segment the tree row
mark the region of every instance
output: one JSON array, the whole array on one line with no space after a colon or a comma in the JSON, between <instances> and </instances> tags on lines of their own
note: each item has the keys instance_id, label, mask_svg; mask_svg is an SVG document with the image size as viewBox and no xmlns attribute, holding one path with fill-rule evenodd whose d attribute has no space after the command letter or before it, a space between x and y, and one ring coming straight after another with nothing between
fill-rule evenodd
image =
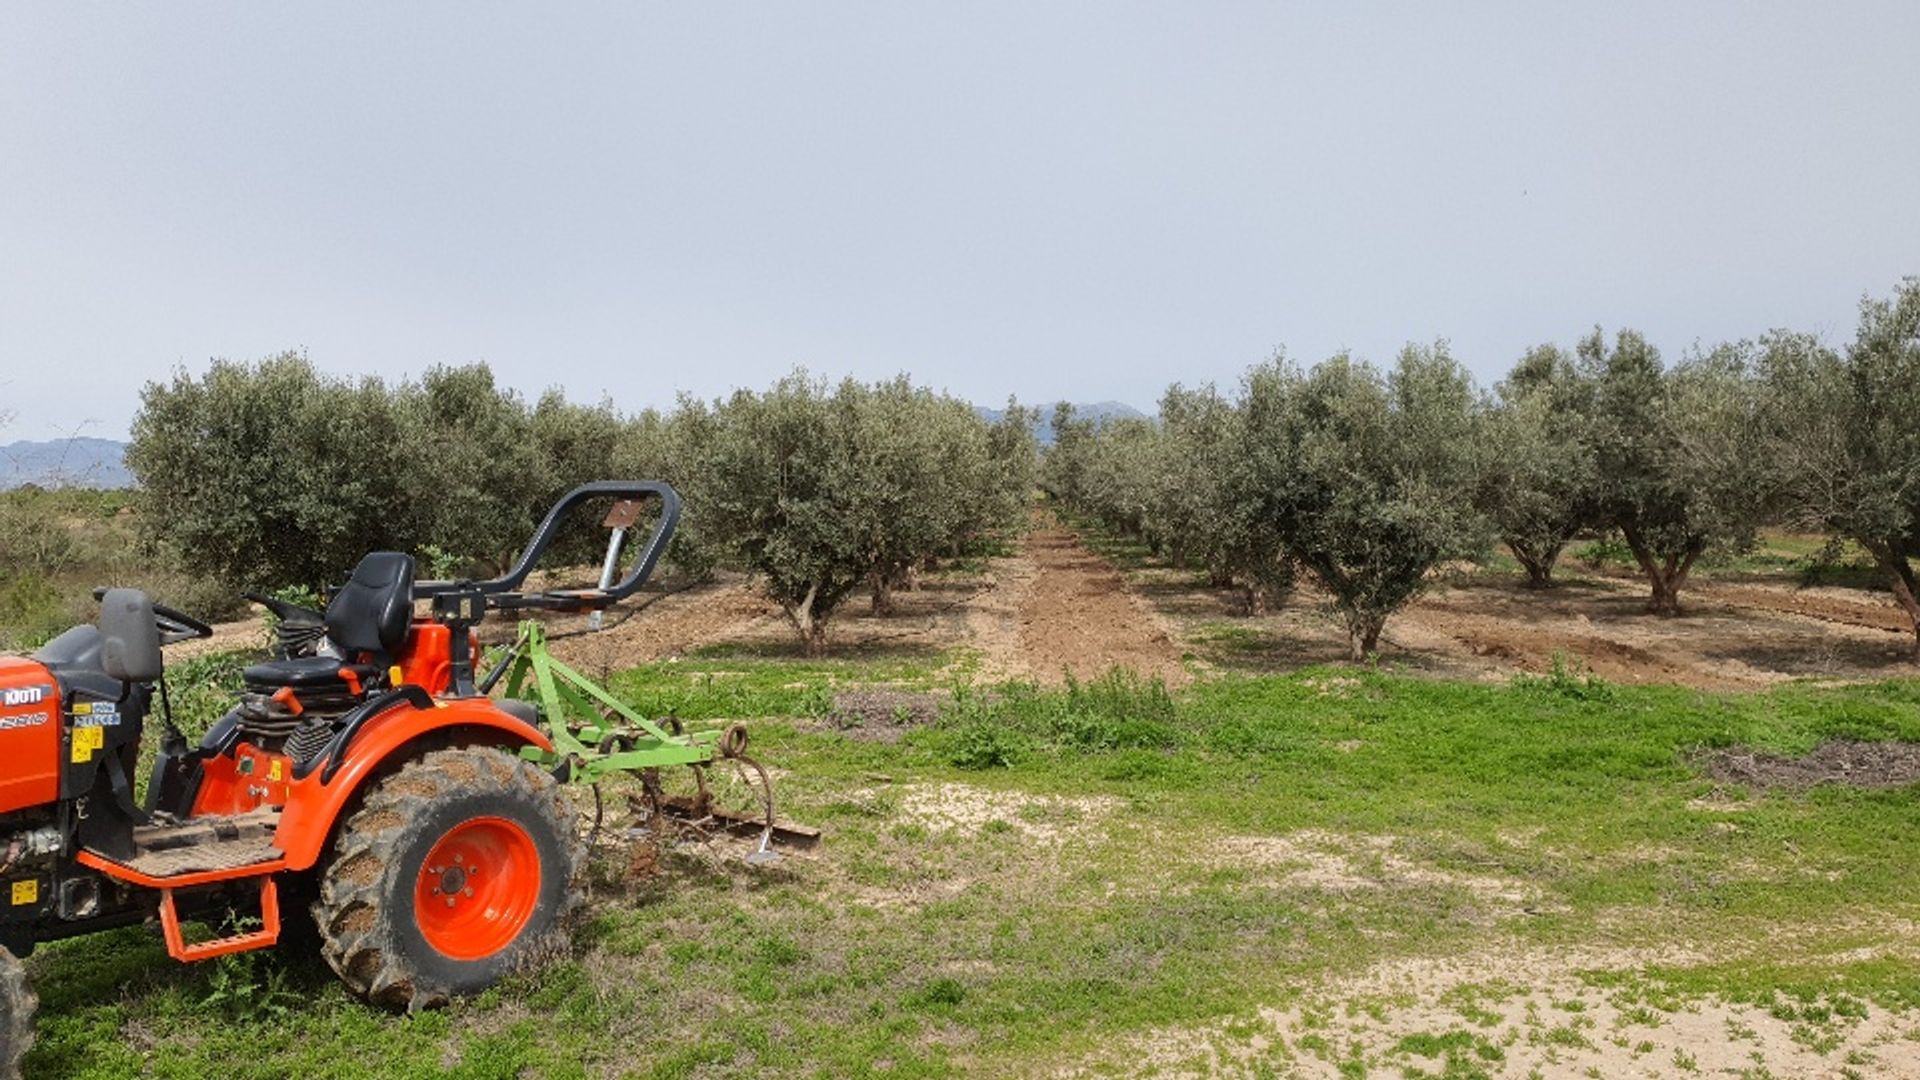
<instances>
[{"instance_id":1,"label":"tree row","mask_svg":"<svg viewBox=\"0 0 1920 1080\"><path fill-rule=\"evenodd\" d=\"M1853 340L1836 348L1812 334L1782 330L1751 340L1695 348L1671 365L1639 333L1594 331L1567 347L1549 343L1528 351L1490 392L1481 391L1443 343L1407 347L1386 371L1342 353L1307 370L1282 356L1249 371L1231 398L1210 387L1168 389L1156 418L1092 424L1063 409L1054 416L1056 443L1043 461L1043 484L1062 504L1154 545L1180 567L1197 561L1217 584L1237 587L1252 611L1284 595L1304 571L1340 608L1356 659L1375 652L1384 623L1449 561L1478 558L1503 543L1538 588L1550 585L1556 561L1576 535L1617 531L1647 581L1652 613L1674 614L1690 573L1708 552L1746 550L1767 523L1818 531L1867 551L1920 639L1914 559L1920 558L1920 279L1908 279L1889 297L1863 299Z\"/></svg>"},{"instance_id":2,"label":"tree row","mask_svg":"<svg viewBox=\"0 0 1920 1080\"><path fill-rule=\"evenodd\" d=\"M686 509L668 558L678 571L703 574L722 564L753 573L810 648L823 644L831 616L849 596L866 591L878 612L889 610L894 591L932 560L959 554L1019 525L1035 483L1034 414L1015 405L990 424L965 402L898 380L831 384L797 373L766 389L624 416L609 403L581 406L552 391L532 404L497 384L486 366L433 368L415 383L339 379L319 372L300 354L287 354L256 363L217 362L201 377L184 374L146 387L126 459L139 481L139 524L146 539L173 552L188 569L248 589L338 583L366 551L389 549L420 553L435 577L495 574L512 562L546 508L574 485L593 479L664 479L682 492ZM607 534L592 520L562 536L557 562L596 565Z\"/></svg>"}]
</instances>

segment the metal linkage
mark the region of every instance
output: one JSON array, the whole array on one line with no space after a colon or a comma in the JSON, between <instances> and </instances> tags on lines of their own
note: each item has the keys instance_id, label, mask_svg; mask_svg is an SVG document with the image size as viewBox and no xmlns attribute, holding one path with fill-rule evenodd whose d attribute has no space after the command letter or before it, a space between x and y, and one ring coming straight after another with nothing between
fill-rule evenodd
<instances>
[{"instance_id":1,"label":"metal linkage","mask_svg":"<svg viewBox=\"0 0 1920 1080\"><path fill-rule=\"evenodd\" d=\"M687 731L675 719L661 723L646 717L550 653L542 626L535 620L521 621L515 643L483 684L483 690L504 679L503 696L538 702L554 748L550 753L528 747L521 755L544 766L566 781L590 784L624 773L639 777L646 799L640 805L650 814L675 818L706 834L722 832L758 838L758 844L748 861L759 864L775 861L772 842L809 846L820 837L817 829L777 822L769 773L746 754L747 732L739 723L720 730ZM688 767L692 793L669 791L661 770ZM719 788L734 794L723 798Z\"/></svg>"}]
</instances>

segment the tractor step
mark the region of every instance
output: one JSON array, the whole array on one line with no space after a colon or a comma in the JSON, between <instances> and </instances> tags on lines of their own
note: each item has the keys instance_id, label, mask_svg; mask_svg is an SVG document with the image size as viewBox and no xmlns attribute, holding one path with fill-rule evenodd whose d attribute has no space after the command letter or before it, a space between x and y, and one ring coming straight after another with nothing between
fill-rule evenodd
<instances>
[{"instance_id":1,"label":"tractor step","mask_svg":"<svg viewBox=\"0 0 1920 1080\"><path fill-rule=\"evenodd\" d=\"M282 858L270 835L209 842L199 845L146 851L123 863L127 868L149 877L164 879L193 875L243 870L276 863Z\"/></svg>"},{"instance_id":2,"label":"tractor step","mask_svg":"<svg viewBox=\"0 0 1920 1080\"><path fill-rule=\"evenodd\" d=\"M231 817L204 817L181 822L145 826L135 830L136 855L126 860L112 859L91 850L80 850L75 861L117 879L160 891L157 911L170 956L179 961L197 961L276 944L280 928L277 889L273 875L285 867L284 854L273 846L278 811L264 811ZM175 891L250 881L257 886L259 899L259 927L233 935L192 943L185 941L175 898Z\"/></svg>"},{"instance_id":3,"label":"tractor step","mask_svg":"<svg viewBox=\"0 0 1920 1080\"><path fill-rule=\"evenodd\" d=\"M260 928L224 937L191 943L185 942L172 888L162 889L158 912L169 955L178 962L194 962L239 952L268 947L276 944L281 925L280 921L276 883L270 875L262 875L257 878L259 889Z\"/></svg>"}]
</instances>

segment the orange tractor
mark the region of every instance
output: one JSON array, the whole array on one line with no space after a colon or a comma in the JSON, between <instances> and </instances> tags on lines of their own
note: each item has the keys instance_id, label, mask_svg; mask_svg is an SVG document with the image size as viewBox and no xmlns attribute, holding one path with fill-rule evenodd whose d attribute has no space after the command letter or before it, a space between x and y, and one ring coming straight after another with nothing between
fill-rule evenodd
<instances>
[{"instance_id":1,"label":"orange tractor","mask_svg":"<svg viewBox=\"0 0 1920 1080\"><path fill-rule=\"evenodd\" d=\"M511 572L488 581L415 581L412 557L387 551L367 555L321 612L255 596L278 615L278 656L245 669L242 699L193 746L173 724L161 647L212 633L207 626L132 589L104 589L98 625L75 626L28 657L0 657L0 1078L14 1075L31 1042L34 1000L19 961L41 942L155 920L174 959L188 962L276 944L284 911L311 914L325 958L352 991L378 1004L414 1010L482 989L533 957L562 927L586 844L564 786L630 773L640 778L636 830L676 823L759 838L750 861L772 860L771 840L811 842L813 831L776 824L767 773L745 755L744 730L690 731L643 717L548 654L540 622L529 619L483 675L473 629L490 611L598 612L633 595L652 573L679 520L679 497L663 483L599 482L570 491L548 514ZM616 526L599 588L531 591L522 587L570 513L590 500L619 499L609 524L631 524L641 499L659 502L653 530L619 582L611 581L625 528ZM161 734L143 800L133 784L145 730L157 720ZM189 940L187 921L231 929L229 936Z\"/></svg>"}]
</instances>

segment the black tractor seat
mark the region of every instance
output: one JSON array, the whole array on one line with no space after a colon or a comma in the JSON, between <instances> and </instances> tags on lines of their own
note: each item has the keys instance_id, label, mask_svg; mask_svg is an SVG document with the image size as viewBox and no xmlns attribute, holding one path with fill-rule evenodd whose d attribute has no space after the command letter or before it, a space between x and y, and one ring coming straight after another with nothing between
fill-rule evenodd
<instances>
[{"instance_id":1,"label":"black tractor seat","mask_svg":"<svg viewBox=\"0 0 1920 1080\"><path fill-rule=\"evenodd\" d=\"M313 656L274 660L250 666L242 671L247 692L270 694L284 686L302 693L310 691L331 693L345 690L357 681L363 689L385 679L385 669L377 664L347 662L332 656ZM352 673L350 679L343 671Z\"/></svg>"},{"instance_id":2,"label":"black tractor seat","mask_svg":"<svg viewBox=\"0 0 1920 1080\"><path fill-rule=\"evenodd\" d=\"M388 668L406 640L413 609L414 559L403 553L377 552L364 556L345 586L335 593L325 611L326 636L333 646L351 659L324 655L277 659L250 666L242 672L247 692L271 697L288 690L304 708L328 708L359 699L370 689L384 688Z\"/></svg>"}]
</instances>

